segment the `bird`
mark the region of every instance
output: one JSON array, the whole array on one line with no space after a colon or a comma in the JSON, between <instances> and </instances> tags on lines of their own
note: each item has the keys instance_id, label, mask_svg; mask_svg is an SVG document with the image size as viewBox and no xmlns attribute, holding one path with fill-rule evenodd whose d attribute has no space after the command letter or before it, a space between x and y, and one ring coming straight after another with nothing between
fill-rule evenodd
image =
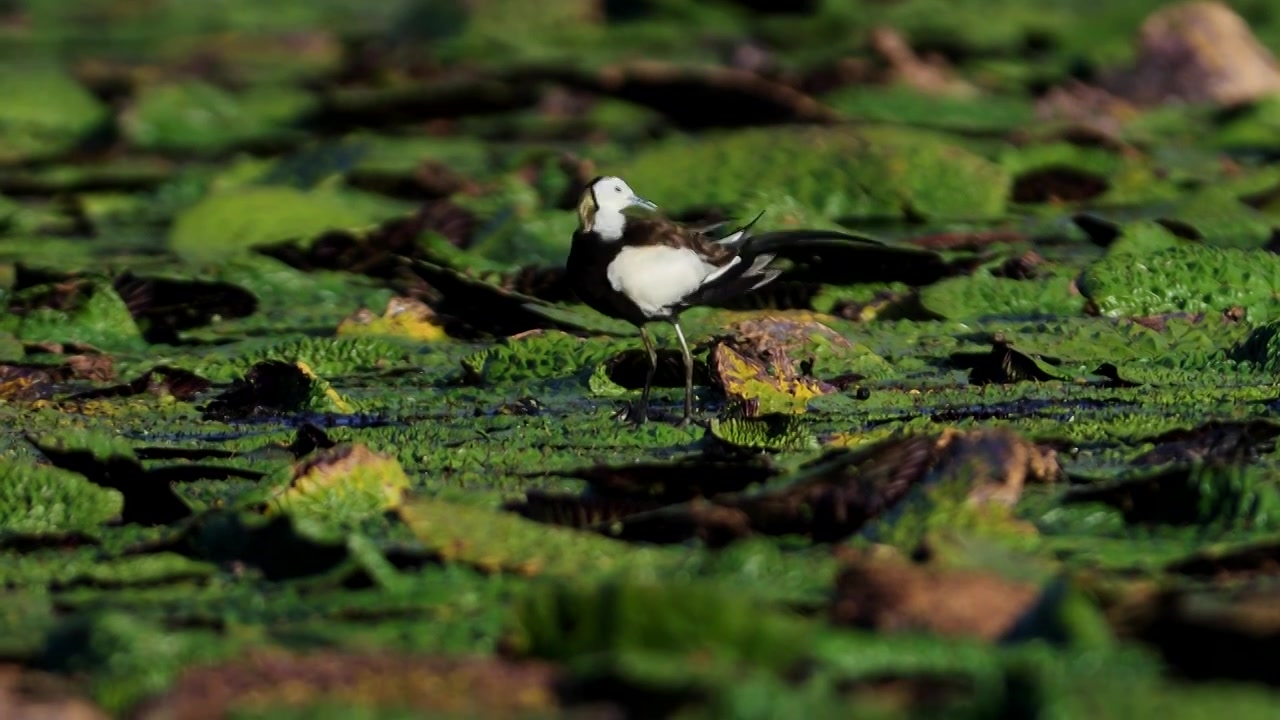
<instances>
[{"instance_id":1,"label":"bird","mask_svg":"<svg viewBox=\"0 0 1280 720\"><path fill-rule=\"evenodd\" d=\"M831 230L790 229L753 234L751 229L763 215L763 211L748 223L717 237L725 222L699 227L685 225L663 216L655 203L640 196L618 176L597 176L586 183L577 204L578 226L574 231L565 269L569 285L580 301L601 314L630 323L638 328L649 362L639 402L628 414L636 426L646 422L650 392L657 365L657 352L646 327L651 322L670 322L681 345L685 374L683 418L676 425L684 428L692 423L693 358L678 318L682 312L692 307L717 303L758 289L777 279L782 270L771 265L780 249L808 240L851 240L864 243L867 239ZM654 211L642 217L623 213L633 207Z\"/></svg>"}]
</instances>

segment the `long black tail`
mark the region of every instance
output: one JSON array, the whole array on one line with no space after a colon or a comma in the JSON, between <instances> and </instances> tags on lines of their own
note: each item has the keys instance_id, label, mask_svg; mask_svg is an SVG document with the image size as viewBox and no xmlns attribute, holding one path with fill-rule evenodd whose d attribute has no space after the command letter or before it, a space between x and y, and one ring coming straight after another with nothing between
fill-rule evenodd
<instances>
[{"instance_id":1,"label":"long black tail","mask_svg":"<svg viewBox=\"0 0 1280 720\"><path fill-rule=\"evenodd\" d=\"M812 254L826 248L847 247L851 244L882 246L884 244L871 238L830 230L804 229L775 230L755 235L749 235L749 229L760 216L741 228L744 236L728 244L738 247L740 259L734 267L711 282L705 284L681 303L685 307L718 303L767 285L778 277L782 270L768 266L778 254L786 257L790 252Z\"/></svg>"},{"instance_id":2,"label":"long black tail","mask_svg":"<svg viewBox=\"0 0 1280 720\"><path fill-rule=\"evenodd\" d=\"M810 252L825 247L841 247L853 243L862 245L885 246L882 242L866 236L852 234L840 231L811 229L788 229L764 232L757 235L749 235L743 242L741 252L744 262L762 254L774 254L786 256L789 250Z\"/></svg>"}]
</instances>

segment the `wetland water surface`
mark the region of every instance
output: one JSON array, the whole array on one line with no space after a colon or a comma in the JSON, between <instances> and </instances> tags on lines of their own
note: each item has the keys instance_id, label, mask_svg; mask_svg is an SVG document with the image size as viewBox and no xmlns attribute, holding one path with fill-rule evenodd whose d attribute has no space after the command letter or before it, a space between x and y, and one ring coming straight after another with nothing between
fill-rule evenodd
<instances>
[{"instance_id":1,"label":"wetland water surface","mask_svg":"<svg viewBox=\"0 0 1280 720\"><path fill-rule=\"evenodd\" d=\"M221 3L0 2L0 578L0 715L157 718L662 717L1276 717L1280 534L1280 386L1280 79L1266 48L1280 49L1280 19L1266 3L1059 2L740 2L460 1ZM674 331L654 326L660 358L649 423L636 429L615 416L639 395L647 362L636 331L579 305L562 276L582 183L598 174L618 175L672 216L692 222L760 218L758 228L841 228L877 242L782 251L780 280L730 306L689 310L682 323L694 351L696 426L678 429L684 370Z\"/></svg>"}]
</instances>

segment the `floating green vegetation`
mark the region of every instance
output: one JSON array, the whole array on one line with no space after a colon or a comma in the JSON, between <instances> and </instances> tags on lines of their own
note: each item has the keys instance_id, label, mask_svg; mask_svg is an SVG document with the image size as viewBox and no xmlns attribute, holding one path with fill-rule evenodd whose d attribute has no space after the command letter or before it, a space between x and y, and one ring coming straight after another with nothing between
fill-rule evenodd
<instances>
[{"instance_id":1,"label":"floating green vegetation","mask_svg":"<svg viewBox=\"0 0 1280 720\"><path fill-rule=\"evenodd\" d=\"M706 138L673 140L644 152L618 170L639 192L676 211L708 205L732 206L748 193L762 190L789 195L829 219L866 216L874 217L916 214L932 219L979 219L1002 215L1011 179L1002 168L942 136L923 131L884 127L841 129L751 129Z\"/></svg>"},{"instance_id":2,"label":"floating green vegetation","mask_svg":"<svg viewBox=\"0 0 1280 720\"><path fill-rule=\"evenodd\" d=\"M48 0L0 3L0 712L0 716L314 718L496 717L823 718L1273 718L1280 697L1274 655L1280 533L1280 71L1280 17L1267 2L982 2L473 0L164 2ZM774 244L773 283L679 316L692 359L693 424L682 426L686 367L675 327L652 323L653 365L636 328L585 306L564 270L586 181L618 174L669 217L700 227L841 230L857 238ZM647 422L635 414L650 379Z\"/></svg>"}]
</instances>

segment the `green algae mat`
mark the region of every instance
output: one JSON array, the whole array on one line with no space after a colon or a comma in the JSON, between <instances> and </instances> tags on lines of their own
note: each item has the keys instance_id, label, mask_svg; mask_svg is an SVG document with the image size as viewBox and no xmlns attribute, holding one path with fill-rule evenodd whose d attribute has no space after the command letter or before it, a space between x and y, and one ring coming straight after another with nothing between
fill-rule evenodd
<instances>
[{"instance_id":1,"label":"green algae mat","mask_svg":"<svg viewBox=\"0 0 1280 720\"><path fill-rule=\"evenodd\" d=\"M0 1L0 717L181 718L1275 718L1280 709L1280 140L1280 18L1266 1L1236 3L790 0L401 0L390 2ZM695 354L695 426L680 429L684 373L674 331L653 327L660 352L650 423L635 428L618 418L643 385L647 360L635 329L591 312L569 292L563 271L582 183L599 174L619 175L673 218L692 223L760 219L758 228L839 228L870 240L780 251L780 280L727 306L693 309L682 320Z\"/></svg>"}]
</instances>

